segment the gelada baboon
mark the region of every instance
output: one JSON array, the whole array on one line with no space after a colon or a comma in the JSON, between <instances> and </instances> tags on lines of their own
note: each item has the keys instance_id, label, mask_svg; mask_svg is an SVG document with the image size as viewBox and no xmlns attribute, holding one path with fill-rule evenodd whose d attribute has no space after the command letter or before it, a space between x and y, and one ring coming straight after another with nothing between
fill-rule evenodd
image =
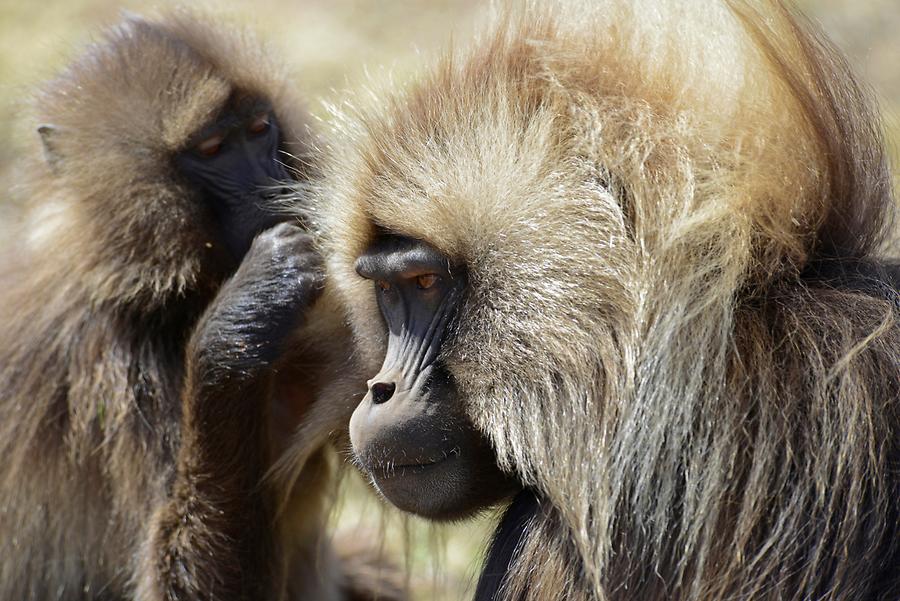
<instances>
[{"instance_id":1,"label":"gelada baboon","mask_svg":"<svg viewBox=\"0 0 900 601\"><path fill-rule=\"evenodd\" d=\"M30 200L29 226L5 248L0 316L0 596L4 599L290 599L319 600L395 598L362 553L353 565L332 550L323 528L332 464L327 447L329 432L344 430L352 408L349 391L327 390L319 384L346 352L338 315L321 301L322 266L310 236L269 204L281 179L310 180L314 139L276 64L248 33L209 23L209 19L177 11L154 20L129 18L103 36L35 98L43 149L23 187ZM264 484L264 474L287 447L297 459L294 492ZM296 337L290 331L307 323Z\"/></svg>"},{"instance_id":2,"label":"gelada baboon","mask_svg":"<svg viewBox=\"0 0 900 601\"><path fill-rule=\"evenodd\" d=\"M501 524L476 594L479 599L541 600L693 599L798 600L900 598L900 339L897 262L877 258L881 242L891 233L891 179L872 106L841 57L816 27L777 1L574 1L512 7L471 48L446 58L404 92L388 94L376 107L347 110L336 131L350 141L333 154L321 199L329 275L339 286L371 377L368 394L352 416L350 432L358 460L384 497L405 510L437 518L460 516L521 488Z\"/></svg>"}]
</instances>

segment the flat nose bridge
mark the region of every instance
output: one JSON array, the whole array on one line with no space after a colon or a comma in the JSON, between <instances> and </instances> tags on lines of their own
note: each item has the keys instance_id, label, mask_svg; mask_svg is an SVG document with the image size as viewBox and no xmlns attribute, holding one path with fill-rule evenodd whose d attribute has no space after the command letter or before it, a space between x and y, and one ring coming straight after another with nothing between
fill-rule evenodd
<instances>
[{"instance_id":1,"label":"flat nose bridge","mask_svg":"<svg viewBox=\"0 0 900 601\"><path fill-rule=\"evenodd\" d=\"M396 384L393 382L377 382L371 385L370 389L372 401L375 404L381 404L386 402L392 398L396 389Z\"/></svg>"},{"instance_id":2,"label":"flat nose bridge","mask_svg":"<svg viewBox=\"0 0 900 601\"><path fill-rule=\"evenodd\" d=\"M263 193L271 189L276 188L279 183L289 181L290 177L281 162L274 156L267 152L260 152L261 149L250 141L242 138L234 143L239 145L245 169L244 177L257 193Z\"/></svg>"}]
</instances>

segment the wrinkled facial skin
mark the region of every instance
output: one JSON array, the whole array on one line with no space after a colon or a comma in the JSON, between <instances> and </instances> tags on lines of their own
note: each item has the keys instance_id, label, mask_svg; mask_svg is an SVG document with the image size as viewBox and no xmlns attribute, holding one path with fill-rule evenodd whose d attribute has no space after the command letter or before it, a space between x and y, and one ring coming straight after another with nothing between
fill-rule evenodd
<instances>
[{"instance_id":1,"label":"wrinkled facial skin","mask_svg":"<svg viewBox=\"0 0 900 601\"><path fill-rule=\"evenodd\" d=\"M354 412L350 424L350 433L356 457L382 494L400 509L436 520L450 520L465 517L510 495L518 488L516 482L497 467L493 451L484 437L470 424L452 377L439 361L440 351L466 285L465 275L451 271L447 258L423 242L388 235L376 242L356 263L357 273L373 281L379 307L388 328L388 348L381 371L369 381L369 392Z\"/></svg>"},{"instance_id":2,"label":"wrinkled facial skin","mask_svg":"<svg viewBox=\"0 0 900 601\"><path fill-rule=\"evenodd\" d=\"M280 160L279 151L280 136L277 119L268 105L257 102L248 106L232 108L193 138L191 145L174 157L176 166L189 183L199 191L218 223L222 242L236 262L242 260L255 235L285 219L267 204L280 193L277 184L289 180L290 176Z\"/></svg>"}]
</instances>

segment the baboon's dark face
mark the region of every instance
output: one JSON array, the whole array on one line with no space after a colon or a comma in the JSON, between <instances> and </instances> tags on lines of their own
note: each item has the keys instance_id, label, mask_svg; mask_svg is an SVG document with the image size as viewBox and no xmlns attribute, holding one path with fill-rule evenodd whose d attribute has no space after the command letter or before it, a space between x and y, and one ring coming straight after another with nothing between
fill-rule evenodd
<instances>
[{"instance_id":1,"label":"baboon's dark face","mask_svg":"<svg viewBox=\"0 0 900 601\"><path fill-rule=\"evenodd\" d=\"M287 181L289 177L280 156L280 135L278 121L269 104L259 100L241 102L227 109L215 122L204 128L194 136L188 148L177 154L176 163L182 174L200 193L218 223L222 243L237 262L243 257L255 236L284 219L271 207L271 200L280 193L279 183Z\"/></svg>"},{"instance_id":2,"label":"baboon's dark face","mask_svg":"<svg viewBox=\"0 0 900 601\"><path fill-rule=\"evenodd\" d=\"M381 371L369 381L369 391L352 416L350 434L357 458L384 496L401 509L435 519L452 519L464 516L500 500L515 490L515 480L499 471L490 445L467 418L453 379L440 362L441 349L466 287L464 270L452 268L449 260L427 244L412 239L389 236L377 241L356 263L358 274L373 281L379 307L388 329L387 351Z\"/></svg>"}]
</instances>

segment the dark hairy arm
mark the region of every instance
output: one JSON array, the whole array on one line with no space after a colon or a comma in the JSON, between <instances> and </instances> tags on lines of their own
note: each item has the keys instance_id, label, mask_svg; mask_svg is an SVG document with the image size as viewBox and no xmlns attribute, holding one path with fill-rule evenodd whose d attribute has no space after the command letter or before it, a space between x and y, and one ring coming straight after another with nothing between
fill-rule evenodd
<instances>
[{"instance_id":1,"label":"dark hairy arm","mask_svg":"<svg viewBox=\"0 0 900 601\"><path fill-rule=\"evenodd\" d=\"M138 585L138 598L145 601L196 599L257 599L270 597L267 584L276 580L271 573L273 545L271 500L261 481L267 463L266 442L267 395L272 363L279 357L286 337L302 320L304 312L316 299L322 286L321 265L309 235L293 225L282 224L258 235L234 276L225 283L196 326L186 352L186 378L183 392L181 444L174 479L168 496L153 517L142 561L149 562Z\"/></svg>"}]
</instances>

